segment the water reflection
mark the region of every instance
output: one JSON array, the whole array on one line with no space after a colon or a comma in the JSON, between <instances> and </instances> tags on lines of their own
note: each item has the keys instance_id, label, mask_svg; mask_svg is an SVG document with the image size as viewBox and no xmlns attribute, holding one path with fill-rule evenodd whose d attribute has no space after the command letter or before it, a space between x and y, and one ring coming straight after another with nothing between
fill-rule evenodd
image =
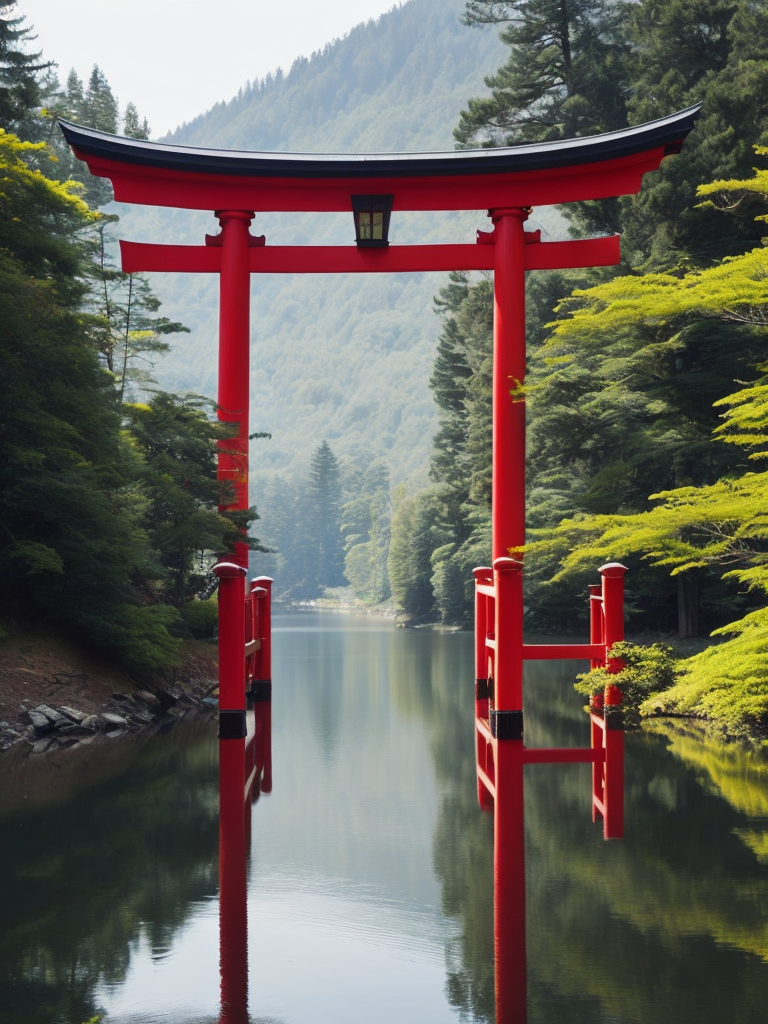
<instances>
[{"instance_id":1,"label":"water reflection","mask_svg":"<svg viewBox=\"0 0 768 1024\"><path fill-rule=\"evenodd\" d=\"M60 801L35 807L41 776L38 763L5 758L2 766L6 808L0 835L0 1021L4 1024L79 1024L99 1013L98 986L119 987L124 983L136 950L141 946L158 959L166 955L195 908L215 900L218 802L214 776L216 755L210 744L210 726L202 724L170 733L160 742L125 740L120 744L47 759L46 776L56 781Z\"/></svg>"},{"instance_id":2,"label":"water reflection","mask_svg":"<svg viewBox=\"0 0 768 1024\"><path fill-rule=\"evenodd\" d=\"M234 965L220 987L219 911L227 908L226 880L218 901L218 740L205 724L146 743L113 746L71 772L72 786L55 788L56 801L31 806L43 777L0 765L4 788L0 811L0 1023L5 1024L80 1024L100 1012L106 1024L215 1024L224 1020L299 1024L495 1022L494 988L492 820L477 807L473 742L472 637L393 630L388 622L309 613L276 621L272 726L275 793L257 803L249 826L240 807L243 861L235 872L239 905L221 966ZM627 739L626 839L608 844L591 820L589 766L530 765L525 770L528 1024L756 1024L764 1019L768 984L768 870L761 846L768 827L768 765L764 758L703 740L678 722ZM527 744L554 746L588 744L588 721L572 688L574 666L531 663L526 679ZM248 942L242 941L242 911L247 912ZM518 1015L495 1024L523 1024Z\"/></svg>"}]
</instances>

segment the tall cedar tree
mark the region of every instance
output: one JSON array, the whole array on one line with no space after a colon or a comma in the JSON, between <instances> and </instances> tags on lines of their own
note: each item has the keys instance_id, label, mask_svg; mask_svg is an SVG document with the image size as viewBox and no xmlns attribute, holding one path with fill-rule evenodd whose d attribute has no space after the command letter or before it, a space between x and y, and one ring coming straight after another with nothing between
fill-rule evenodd
<instances>
[{"instance_id":1,"label":"tall cedar tree","mask_svg":"<svg viewBox=\"0 0 768 1024\"><path fill-rule=\"evenodd\" d=\"M310 465L308 496L311 503L310 520L317 552L316 559L316 575L318 592L327 587L336 587L344 585L344 556L341 529L341 485L339 464L328 442L324 440L313 453Z\"/></svg>"},{"instance_id":2,"label":"tall cedar tree","mask_svg":"<svg viewBox=\"0 0 768 1024\"><path fill-rule=\"evenodd\" d=\"M765 0L646 0L632 8L628 24L633 43L629 108L631 123L641 123L703 100L703 111L695 131L687 138L683 158L664 161L660 169L647 178L637 199L622 201L623 259L642 269L663 270L693 263L703 267L715 259L751 248L766 232L765 223L754 219L755 203L746 201L734 215L714 223L697 202L696 190L700 183L716 178L747 177L754 163L754 147L768 141L768 6Z\"/></svg>"},{"instance_id":3,"label":"tall cedar tree","mask_svg":"<svg viewBox=\"0 0 768 1024\"><path fill-rule=\"evenodd\" d=\"M499 36L510 48L509 58L496 74L485 79L492 96L470 101L454 134L462 147L474 145L493 146L551 140L614 130L626 125L626 46L622 29L629 4L607 0L513 0L504 4L491 0L469 0L464 19L468 25L496 22L506 24Z\"/></svg>"},{"instance_id":4,"label":"tall cedar tree","mask_svg":"<svg viewBox=\"0 0 768 1024\"><path fill-rule=\"evenodd\" d=\"M30 137L30 129L34 123L33 113L41 101L40 73L52 66L50 62L41 61L41 52L31 53L25 52L24 46L36 38L29 27L24 26L24 15L15 16L16 0L0 4L0 127L25 137Z\"/></svg>"}]
</instances>

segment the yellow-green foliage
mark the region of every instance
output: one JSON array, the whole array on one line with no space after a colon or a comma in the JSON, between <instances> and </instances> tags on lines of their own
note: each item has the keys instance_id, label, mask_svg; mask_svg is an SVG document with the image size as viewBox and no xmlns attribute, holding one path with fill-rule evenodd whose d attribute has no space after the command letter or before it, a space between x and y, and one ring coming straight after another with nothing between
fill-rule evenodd
<instances>
[{"instance_id":1,"label":"yellow-green foliage","mask_svg":"<svg viewBox=\"0 0 768 1024\"><path fill-rule=\"evenodd\" d=\"M600 692L608 684L618 685L622 692L622 708L629 723L636 723L639 707L649 696L672 685L675 678L676 664L672 648L663 644L639 645L628 642L613 645L612 653L623 661L624 665L620 672L611 675L604 669L598 668L577 676L575 687L578 692L588 696Z\"/></svg>"},{"instance_id":2,"label":"yellow-green foliage","mask_svg":"<svg viewBox=\"0 0 768 1024\"><path fill-rule=\"evenodd\" d=\"M768 476L761 471L721 479L709 486L676 488L650 496L660 504L646 512L632 515L589 515L563 520L556 529L544 531L526 548L529 558L559 559L560 567L553 581L603 561L620 561L637 554L675 574L714 565L723 567L724 575L747 589L768 593ZM679 275L657 274L623 276L598 287L578 291L560 307L571 315L557 322L549 345L555 360L567 360L570 344L584 346L616 333L656 322L682 327L688 320L715 317L760 326L768 325L768 248L759 248L708 268ZM679 680L661 697L654 696L641 705L641 713L650 714L662 710L703 715L717 720L733 732L764 732L768 724L768 608L761 608L713 633L729 638L682 663ZM725 409L715 434L719 439L746 448L749 458L759 460L768 456L768 363L757 368L764 375L715 404ZM701 196L720 195L722 205L734 204L739 193L750 192L768 199L768 171L763 170L747 181L721 181L700 188Z\"/></svg>"},{"instance_id":3,"label":"yellow-green foliage","mask_svg":"<svg viewBox=\"0 0 768 1024\"><path fill-rule=\"evenodd\" d=\"M32 153L43 154L47 152L46 143L34 143L20 140L17 136L0 128L0 217L5 210L13 208L13 221L20 222L19 206L32 202L52 212L69 212L82 216L85 220L92 219L96 216L78 194L83 189L80 184L72 181L62 182L51 180L28 164L25 157Z\"/></svg>"},{"instance_id":4,"label":"yellow-green foliage","mask_svg":"<svg viewBox=\"0 0 768 1024\"><path fill-rule=\"evenodd\" d=\"M726 407L726 411L722 414L723 423L717 427L715 432L721 440L734 444L749 447L749 459L762 459L768 457L768 450L764 450L768 442L768 364L762 364L757 368L765 374L741 390L715 403L715 407Z\"/></svg>"},{"instance_id":5,"label":"yellow-green foliage","mask_svg":"<svg viewBox=\"0 0 768 1024\"><path fill-rule=\"evenodd\" d=\"M767 481L764 473L748 473L736 480L723 479L708 487L684 487L650 496L662 503L649 511L632 515L595 515L563 520L557 528L545 532L525 549L531 558L539 554L560 557L561 568L553 580L591 567L598 561L620 561L637 552L656 565L670 567L672 575L705 565L749 562L748 568L732 570L726 574L752 586L768 589L768 555L754 551L754 543L768 538L768 516L765 499Z\"/></svg>"},{"instance_id":6,"label":"yellow-green foliage","mask_svg":"<svg viewBox=\"0 0 768 1024\"><path fill-rule=\"evenodd\" d=\"M768 865L768 832L741 829L737 829L736 833L754 854L757 860L764 864Z\"/></svg>"},{"instance_id":7,"label":"yellow-green foliage","mask_svg":"<svg viewBox=\"0 0 768 1024\"><path fill-rule=\"evenodd\" d=\"M662 273L622 276L590 289L578 289L556 309L559 313L570 312L570 318L556 321L552 324L554 342L567 341L587 345L599 335L649 323L662 323L688 316L710 316L746 323L765 323L768 304L768 249L758 248L745 254L727 259L713 267L677 276Z\"/></svg>"},{"instance_id":8,"label":"yellow-green foliage","mask_svg":"<svg viewBox=\"0 0 768 1024\"><path fill-rule=\"evenodd\" d=\"M574 342L587 345L597 337L629 327L689 318L715 317L751 324L768 324L768 249L761 247L738 256L726 258L715 266L682 274L657 273L621 276L593 288L576 290L556 308L558 313L569 313L569 317L554 322L551 345ZM720 195L725 206L733 205L739 193L750 192L768 198L768 170L755 170L755 177L742 181L718 181L698 187L698 195ZM768 155L768 148L758 147L757 154ZM755 219L768 220L768 212Z\"/></svg>"},{"instance_id":9,"label":"yellow-green foliage","mask_svg":"<svg viewBox=\"0 0 768 1024\"><path fill-rule=\"evenodd\" d=\"M753 733L768 720L768 608L760 608L734 623L715 631L716 635L733 634L726 642L711 647L682 662L680 680L661 696L657 695L641 706L641 712L648 714L669 711L702 715L715 719L733 733Z\"/></svg>"},{"instance_id":10,"label":"yellow-green foliage","mask_svg":"<svg viewBox=\"0 0 768 1024\"><path fill-rule=\"evenodd\" d=\"M743 744L724 744L713 739L693 723L650 721L643 728L664 736L669 742L669 751L691 768L695 769L697 779L714 794L726 800L734 809L750 818L761 819L768 818L768 760L763 753Z\"/></svg>"},{"instance_id":11,"label":"yellow-green foliage","mask_svg":"<svg viewBox=\"0 0 768 1024\"><path fill-rule=\"evenodd\" d=\"M768 194L768 170L755 167L753 177L749 179L738 180L734 179L719 180L711 183L700 185L697 190L697 194L701 196L710 196L715 195L720 198L720 203L715 204L708 200L699 205L704 206L716 205L722 208L732 208L737 205L741 196L745 193L759 194L764 199ZM758 156L768 156L768 147L756 146L755 151ZM768 213L756 216L756 220L764 221L768 220Z\"/></svg>"}]
</instances>

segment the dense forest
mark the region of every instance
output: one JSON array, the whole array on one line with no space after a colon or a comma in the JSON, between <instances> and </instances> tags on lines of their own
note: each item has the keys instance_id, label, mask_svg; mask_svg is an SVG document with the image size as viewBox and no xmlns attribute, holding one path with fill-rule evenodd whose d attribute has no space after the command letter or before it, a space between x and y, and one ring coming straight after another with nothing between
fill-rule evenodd
<instances>
[{"instance_id":1,"label":"dense forest","mask_svg":"<svg viewBox=\"0 0 768 1024\"><path fill-rule=\"evenodd\" d=\"M680 159L670 159L645 182L638 198L564 208L573 235L621 230L624 263L617 272L529 274L528 468L527 628L562 632L577 626L586 583L603 561L622 560L631 570L629 629L693 636L712 631L730 638L684 663L678 683L656 707L712 714L736 731L764 722L768 709L764 486L760 461L766 451L765 248L768 188L765 160L768 4L764 2L550 2L504 3L470 0L465 11L467 25L499 24L510 58L486 83L490 94L468 102L455 131L458 146L492 146L599 132L641 123L703 100L703 114ZM492 283L456 274L438 295L444 322L431 382L442 415L431 461L433 488L402 504L393 516L391 560L403 582L393 588L400 605L416 619L469 624L472 612L471 568L488 562L490 547L490 399Z\"/></svg>"},{"instance_id":2,"label":"dense forest","mask_svg":"<svg viewBox=\"0 0 768 1024\"><path fill-rule=\"evenodd\" d=\"M112 196L106 183L87 177L71 156L56 127L56 116L66 116L108 131L147 137L149 127L130 103L121 115L104 74L96 65L86 85L71 74L63 89L48 64L30 45L29 30L8 3L0 11L0 337L2 373L0 380L0 570L4 579L0 607L4 630L20 619L63 630L112 655L136 675L165 671L177 663L184 638L211 630L211 612L201 617L197 598L216 555L229 549L256 513L232 515L218 511L227 501L216 480L216 444L228 436L208 399L164 392L153 384L152 366L168 347L168 337L187 329L160 314L160 303L145 279L118 272L110 257L109 237L117 218L101 208Z\"/></svg>"},{"instance_id":3,"label":"dense forest","mask_svg":"<svg viewBox=\"0 0 768 1024\"><path fill-rule=\"evenodd\" d=\"M420 90L403 90L418 53L436 80L453 64L467 90L451 113L455 145L470 148L543 141L621 129L703 101L703 113L683 152L647 178L638 197L532 213L578 236L621 231L623 262L617 270L536 273L528 278L528 472L527 629L539 632L584 629L583 592L601 562L619 559L630 567L629 630L638 633L725 637L683 665L675 686L656 707L714 714L736 731L753 728L767 715L765 517L762 505L768 383L764 236L768 219L768 0L467 0L461 26L448 26L435 0L414 0L281 75L246 85L239 96L175 133L175 143L298 149L308 132L320 148L401 148L406 108L415 146L426 123L438 145L445 110L430 118L431 93L416 125ZM163 364L194 368L202 391L213 390L197 355L175 341L186 325L166 316L146 279L119 274L111 258L116 221L107 185L86 177L56 135L55 116L143 138L151 129L130 103L122 114L98 66L85 84L72 74L62 86L45 60L20 46L27 30L5 7L0 38L0 136L6 188L2 196L4 326L2 560L15 586L4 593L2 613L59 620L143 670L172 663L214 551L225 549L238 525L220 515L212 456L219 433L212 407L177 372L178 388L162 391ZM280 345L259 358L258 372L286 393L287 342L307 337L308 364L295 412L260 402L253 420L269 432L279 420L271 457L296 436L282 423L293 416L304 436L304 460L256 474L266 552L254 565L277 576L279 594L307 600L344 585L369 604L393 600L405 622L470 625L473 566L489 562L492 284L486 275L455 273L435 286L440 338L426 374L439 414L435 431L413 382L426 368L407 331L428 335L421 292L412 280L383 284L358 328L350 333L357 308L347 287L312 304L296 288L263 281L262 294L281 297ZM466 52L498 55L483 88L466 68ZM436 54L429 65L415 16L432 18ZM384 79L390 112L377 135L375 93ZM461 50L456 35L494 40L495 49ZM346 372L330 370L329 345L340 338ZM415 222L404 229L427 241L443 228ZM434 432L428 479L417 454ZM293 120L285 113L309 91L313 103ZM384 330L376 316L390 302L399 310ZM297 241L311 237L315 225L303 221L292 226ZM324 343L309 337L308 315L328 334ZM376 61L362 59L370 40L379 44ZM203 291L186 307L194 318Z\"/></svg>"}]
</instances>

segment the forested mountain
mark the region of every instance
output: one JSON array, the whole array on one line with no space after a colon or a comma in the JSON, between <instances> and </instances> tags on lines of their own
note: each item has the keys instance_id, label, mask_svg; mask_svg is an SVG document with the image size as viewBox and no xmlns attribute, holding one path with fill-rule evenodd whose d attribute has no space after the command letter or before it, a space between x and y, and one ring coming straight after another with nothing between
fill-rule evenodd
<instances>
[{"instance_id":1,"label":"forested mountain","mask_svg":"<svg viewBox=\"0 0 768 1024\"><path fill-rule=\"evenodd\" d=\"M387 481L426 485L430 440L435 428L435 407L428 387L438 326L431 299L441 285L441 275L263 276L252 281L252 324L251 423L273 436L252 446L252 500L259 506L263 539L281 552L277 559L259 559L253 567L274 575L293 596L313 596L304 538L313 516L305 501L310 458L325 439L340 463L344 503L358 499L357 488L370 463L380 458ZM457 111L499 61L503 50L494 30L470 32L461 24L462 0L411 0L297 63L287 72L244 86L239 95L177 130L166 141L187 145L264 150L345 152L450 150ZM219 284L216 280L157 274L152 278L169 316L190 326L191 335L177 341L159 369L163 386L215 395ZM351 215L294 215L258 215L252 232L266 234L268 244L322 242L347 245L354 239ZM143 211L122 207L119 235L138 240L198 241L216 226L211 216L170 210ZM392 241L473 240L476 227L486 227L486 212L475 215L400 215L392 218ZM369 581L374 593L388 593ZM346 534L358 536L359 523Z\"/></svg>"},{"instance_id":2,"label":"forested mountain","mask_svg":"<svg viewBox=\"0 0 768 1024\"><path fill-rule=\"evenodd\" d=\"M394 479L425 476L435 411L427 384L438 326L430 302L440 283L439 275L261 276L252 285L252 423L272 433L272 440L253 449L255 474L264 469L306 471L313 449L326 437L339 459L387 456ZM238 96L179 129L167 140L173 143L241 149L343 152L450 150L456 114L468 94L482 87L482 77L497 65L502 48L493 31L469 32L460 23L462 0L413 0L366 24L285 72L244 87ZM215 390L218 301L216 280L159 274L154 280L170 317L183 319L193 333L174 347L162 367L164 385L212 394ZM274 245L318 241L342 245L354 239L351 215L258 215L252 230ZM146 212L122 208L120 230L121 237L189 242L216 228L212 217L167 210ZM474 228L485 225L485 212L447 223L443 215L393 217L392 241L413 241L441 237L473 239Z\"/></svg>"}]
</instances>

